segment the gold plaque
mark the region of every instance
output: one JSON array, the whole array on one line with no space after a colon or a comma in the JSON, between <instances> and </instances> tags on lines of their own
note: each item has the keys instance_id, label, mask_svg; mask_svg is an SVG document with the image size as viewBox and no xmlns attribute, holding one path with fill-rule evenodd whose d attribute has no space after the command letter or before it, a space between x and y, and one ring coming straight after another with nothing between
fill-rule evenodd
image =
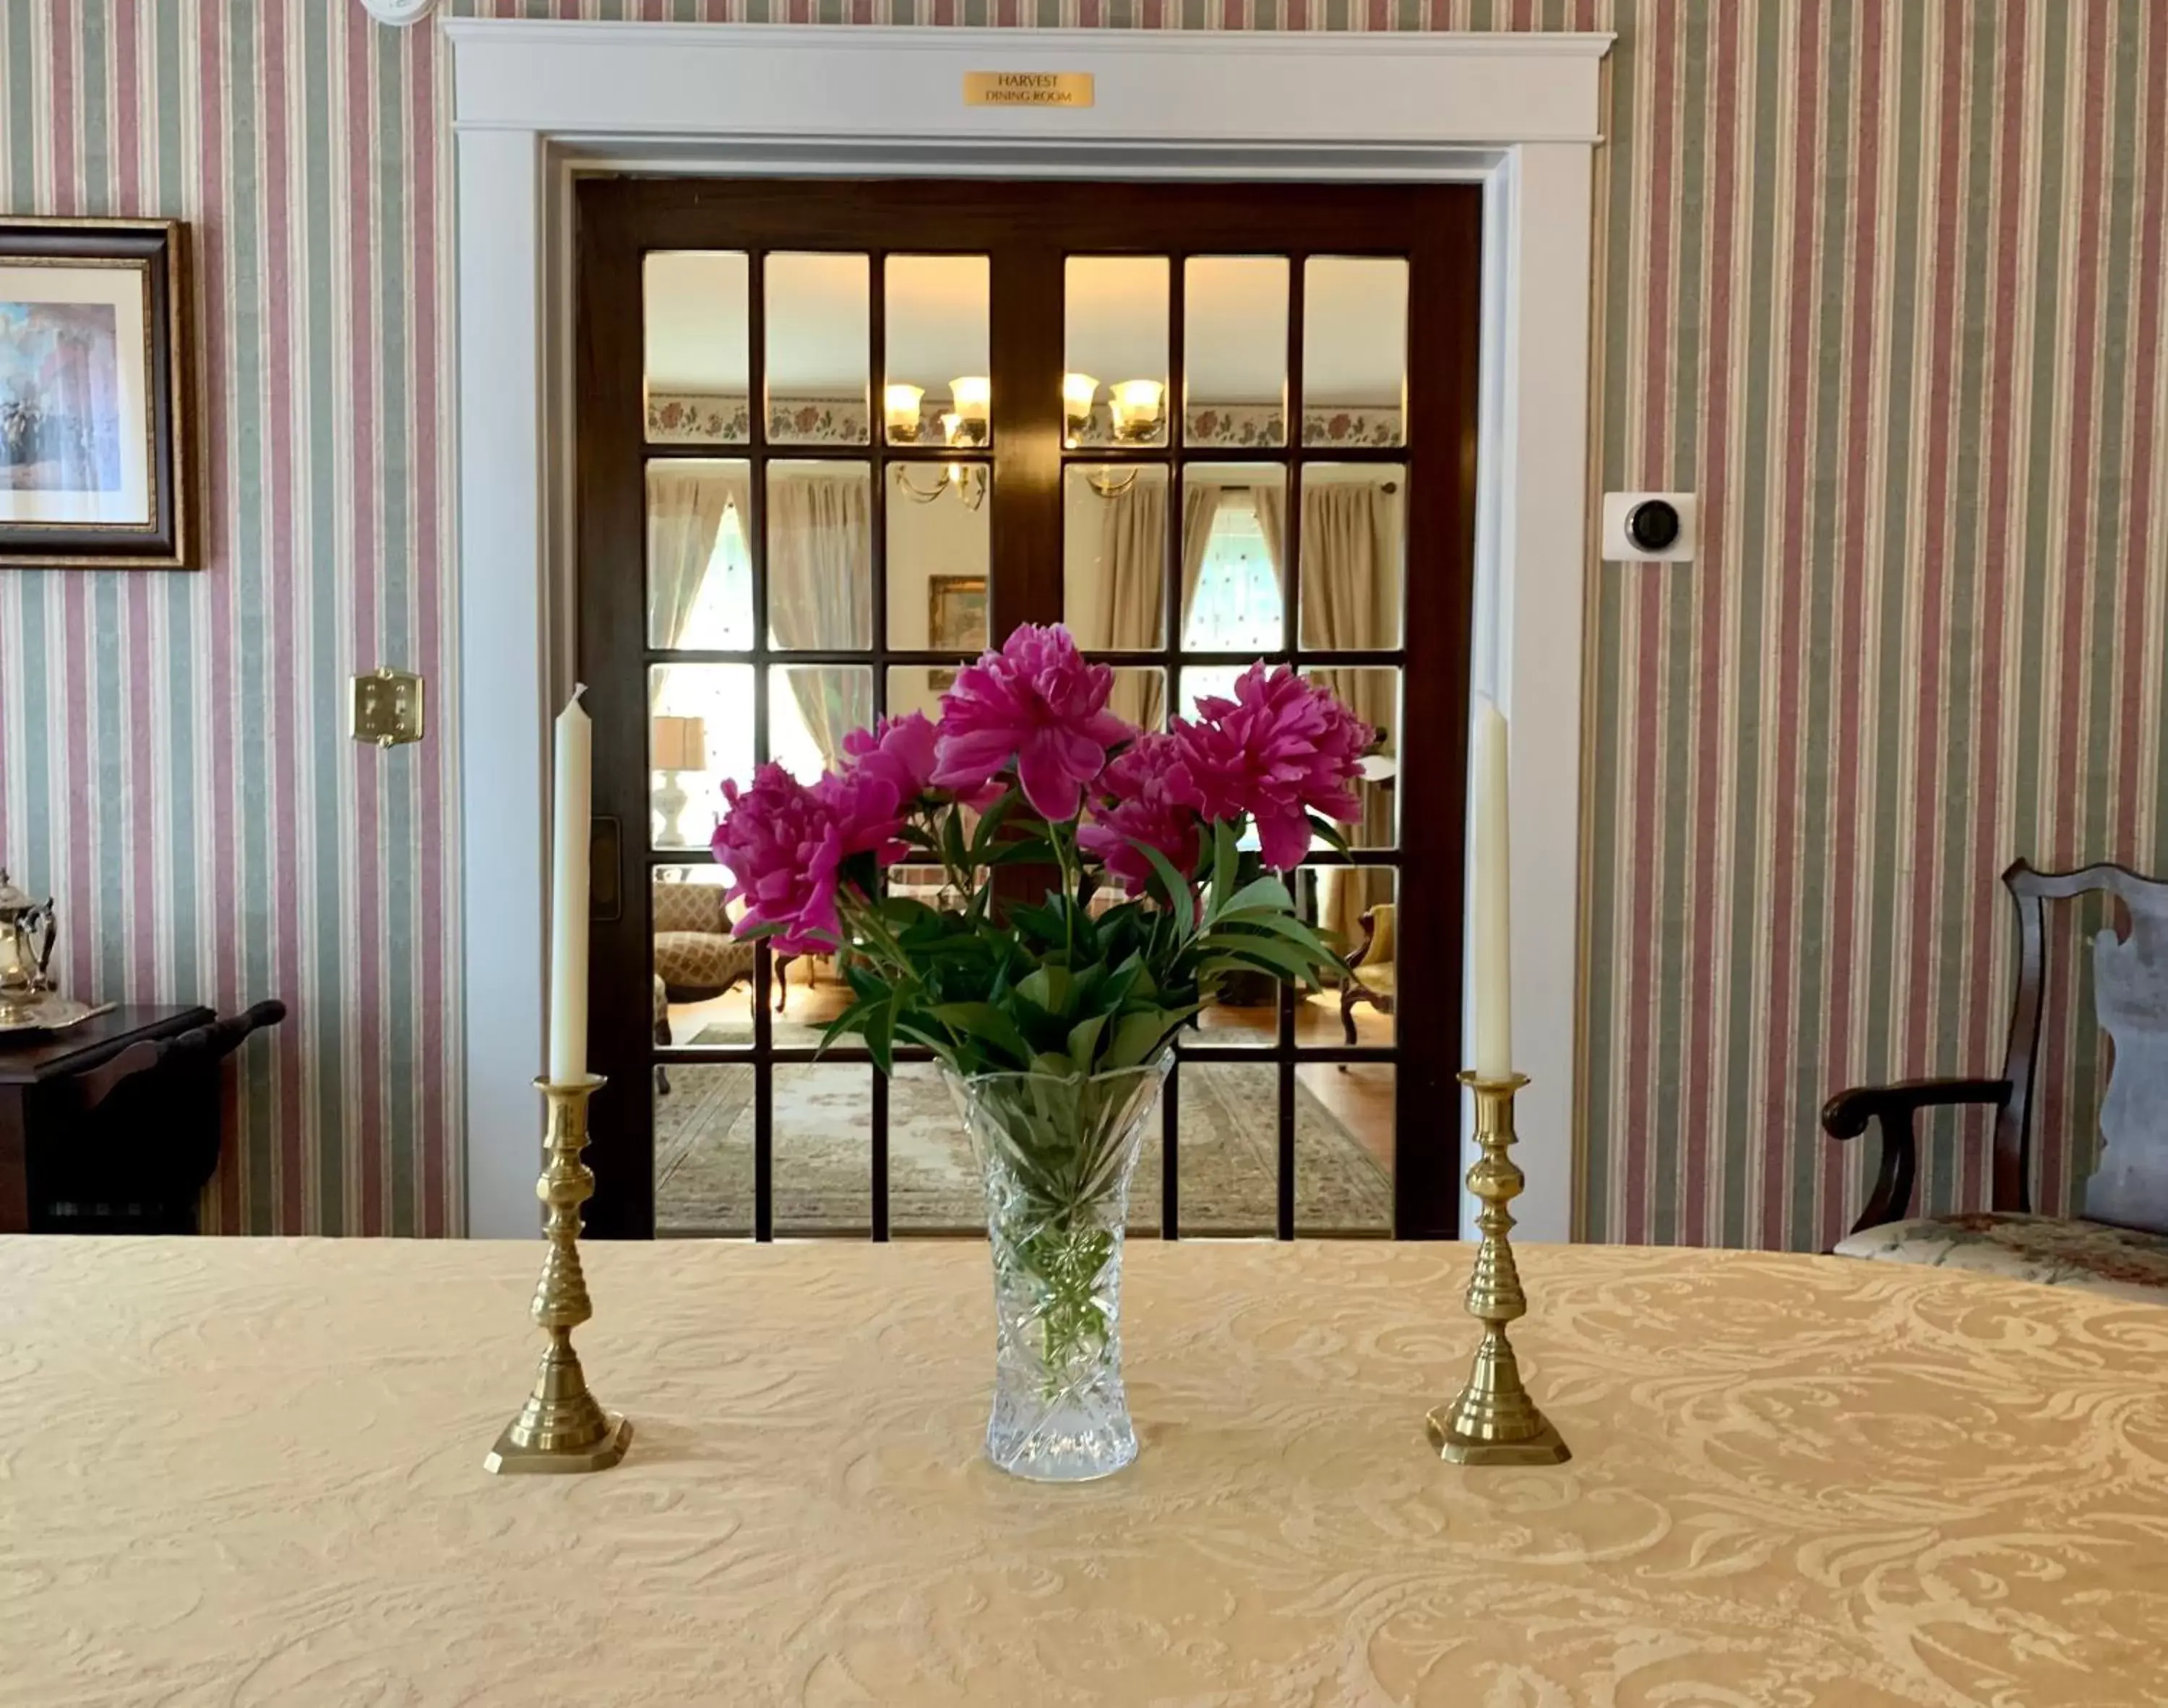
<instances>
[{"instance_id":1,"label":"gold plaque","mask_svg":"<svg viewBox=\"0 0 2168 1708\"><path fill-rule=\"evenodd\" d=\"M964 105L974 106L1084 108L1094 105L1094 78L1092 73L1038 72L973 72L964 74Z\"/></svg>"}]
</instances>

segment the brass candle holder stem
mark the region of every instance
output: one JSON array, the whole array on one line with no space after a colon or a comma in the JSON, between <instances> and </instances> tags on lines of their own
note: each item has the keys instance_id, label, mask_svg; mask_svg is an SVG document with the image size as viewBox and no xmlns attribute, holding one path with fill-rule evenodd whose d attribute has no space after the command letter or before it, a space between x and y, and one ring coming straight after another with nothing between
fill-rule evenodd
<instances>
[{"instance_id":1,"label":"brass candle holder stem","mask_svg":"<svg viewBox=\"0 0 2168 1708\"><path fill-rule=\"evenodd\" d=\"M548 1338L533 1389L518 1414L503 1430L485 1460L485 1469L497 1474L582 1472L610 1467L622 1460L631 1437L632 1426L619 1414L606 1413L587 1388L580 1361L571 1343L571 1331L594 1314L579 1257L580 1207L593 1194L595 1176L580 1159L587 1142L587 1101L605 1079L592 1074L562 1085L541 1079L535 1082L548 1100L547 1163L537 1183L537 1195L549 1207L545 1229L549 1245L531 1308L532 1317Z\"/></svg>"},{"instance_id":2,"label":"brass candle holder stem","mask_svg":"<svg viewBox=\"0 0 2168 1708\"><path fill-rule=\"evenodd\" d=\"M1485 1207L1477 1221L1482 1236L1466 1293L1465 1309L1483 1323L1485 1331L1466 1382L1454 1398L1429 1413L1426 1431L1442 1459L1453 1463L1482 1466L1557 1464L1570 1458L1570 1450L1526 1391L1506 1326L1527 1313L1527 1302L1508 1237L1515 1221L1506 1207L1525 1187L1525 1175L1508 1154L1514 1140L1513 1098L1528 1079L1517 1073L1495 1080L1466 1070L1458 1077L1475 1093L1477 1138L1482 1154L1469 1172L1466 1183Z\"/></svg>"}]
</instances>

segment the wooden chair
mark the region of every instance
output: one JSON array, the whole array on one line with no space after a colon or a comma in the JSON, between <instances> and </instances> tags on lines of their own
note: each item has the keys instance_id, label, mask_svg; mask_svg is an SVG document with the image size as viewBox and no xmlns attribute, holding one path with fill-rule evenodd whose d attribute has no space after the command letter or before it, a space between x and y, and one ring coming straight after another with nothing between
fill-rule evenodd
<instances>
[{"instance_id":1,"label":"wooden chair","mask_svg":"<svg viewBox=\"0 0 2168 1708\"><path fill-rule=\"evenodd\" d=\"M169 1038L137 1043L56 1087L71 1103L71 1114L32 1159L33 1226L43 1231L194 1233L199 1195L217 1169L222 1149L221 1065L252 1032L282 1021L287 1010L281 1001L269 1000Z\"/></svg>"},{"instance_id":2,"label":"wooden chair","mask_svg":"<svg viewBox=\"0 0 2168 1708\"><path fill-rule=\"evenodd\" d=\"M1879 1165L1870 1197L1852 1233L1834 1249L1841 1255L1980 1270L2168 1302L2168 883L2109 863L2060 873L2041 873L2021 859L2002 875L2017 910L2020 950L2016 995L2001 1077L1918 1079L1841 1091L1824 1106L1821 1124L1832 1138L1848 1142L1874 1124L1879 1137ZM2046 905L2100 891L2120 899L2128 915L2128 934L2103 930L2094 941L2095 1012L2114 1050L2101 1111L2099 1164L2086 1185L2080 1217L2068 1220L2032 1215L2029 1198L2047 967ZM1991 1207L1986 1212L1921 1218L1912 1215L1916 1167L1916 1113L1924 1108L1968 1105L1995 1106ZM2077 1136L2049 1132L2043 1141L2069 1143Z\"/></svg>"},{"instance_id":3,"label":"wooden chair","mask_svg":"<svg viewBox=\"0 0 2168 1708\"><path fill-rule=\"evenodd\" d=\"M1379 903L1359 915L1364 938L1347 963L1352 975L1343 984L1341 996L1341 1014L1347 1044L1352 1048L1359 1041L1352 1012L1358 1003L1371 1003L1382 1015L1394 1015L1396 999L1396 964L1395 904Z\"/></svg>"}]
</instances>

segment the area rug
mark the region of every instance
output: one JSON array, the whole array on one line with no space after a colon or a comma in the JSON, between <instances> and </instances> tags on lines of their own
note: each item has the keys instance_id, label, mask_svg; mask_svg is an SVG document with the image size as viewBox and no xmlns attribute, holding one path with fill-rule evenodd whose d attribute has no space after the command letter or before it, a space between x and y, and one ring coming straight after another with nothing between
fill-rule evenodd
<instances>
[{"instance_id":1,"label":"area rug","mask_svg":"<svg viewBox=\"0 0 2168 1708\"><path fill-rule=\"evenodd\" d=\"M773 1223L778 1233L862 1233L870 1226L871 1069L862 1062L777 1065L773 1116ZM1276 1203L1276 1069L1268 1064L1192 1064L1180 1069L1182 1229L1188 1233L1270 1233ZM656 1101L656 1227L662 1234L741 1233L752 1224L754 1071L749 1065L672 1064L672 1092ZM890 1218L895 1231L963 1232L984 1228L980 1188L968 1138L932 1065L903 1065L890 1086ZM1384 1233L1391 1228L1390 1176L1299 1078L1295 1085L1296 1219L1302 1233ZM1156 1124L1140 1164L1129 1223L1134 1232L1157 1233L1161 1220L1161 1147Z\"/></svg>"}]
</instances>

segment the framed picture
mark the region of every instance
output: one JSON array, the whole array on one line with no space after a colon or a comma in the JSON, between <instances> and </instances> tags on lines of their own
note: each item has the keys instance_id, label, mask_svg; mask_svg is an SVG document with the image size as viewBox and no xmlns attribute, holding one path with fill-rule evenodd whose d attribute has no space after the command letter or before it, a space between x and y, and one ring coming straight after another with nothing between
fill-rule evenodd
<instances>
[{"instance_id":1,"label":"framed picture","mask_svg":"<svg viewBox=\"0 0 2168 1708\"><path fill-rule=\"evenodd\" d=\"M146 220L54 220L0 217L0 567L191 569L188 427L183 375L186 342L184 228L176 221Z\"/></svg>"},{"instance_id":2,"label":"framed picture","mask_svg":"<svg viewBox=\"0 0 2168 1708\"><path fill-rule=\"evenodd\" d=\"M984 576L934 575L928 577L928 645L930 650L978 653L988 644L987 581ZM929 671L929 686L938 693L954 686L955 673L952 668Z\"/></svg>"}]
</instances>

